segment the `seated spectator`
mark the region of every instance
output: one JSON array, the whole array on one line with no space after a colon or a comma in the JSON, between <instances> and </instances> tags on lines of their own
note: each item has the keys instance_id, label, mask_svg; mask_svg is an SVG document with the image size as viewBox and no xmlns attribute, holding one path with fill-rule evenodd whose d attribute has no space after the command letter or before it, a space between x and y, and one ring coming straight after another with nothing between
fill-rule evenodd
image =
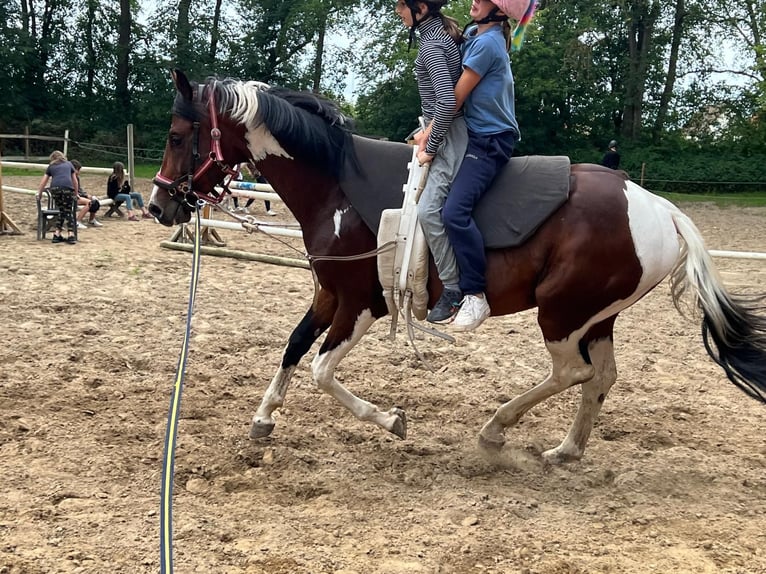
<instances>
[{"instance_id":1,"label":"seated spectator","mask_svg":"<svg viewBox=\"0 0 766 574\"><path fill-rule=\"evenodd\" d=\"M77 203L81 207L77 214L77 225L80 230L86 228L82 221L86 213L89 213L89 217L88 224L94 227L102 227L102 225L96 218L96 214L100 207L100 203L97 197L89 194L83 190L80 180L81 163L77 160L70 160L75 169L75 173L79 188Z\"/></svg>"},{"instance_id":2,"label":"seated spectator","mask_svg":"<svg viewBox=\"0 0 766 574\"><path fill-rule=\"evenodd\" d=\"M137 205L141 210L143 219L154 219L145 206L142 195L138 192L131 190L130 184L125 178L124 165L120 162L113 163L113 172L109 177L107 185L107 196L114 201L123 201L125 204L129 221L139 221L139 219L133 212L133 202L135 201Z\"/></svg>"}]
</instances>

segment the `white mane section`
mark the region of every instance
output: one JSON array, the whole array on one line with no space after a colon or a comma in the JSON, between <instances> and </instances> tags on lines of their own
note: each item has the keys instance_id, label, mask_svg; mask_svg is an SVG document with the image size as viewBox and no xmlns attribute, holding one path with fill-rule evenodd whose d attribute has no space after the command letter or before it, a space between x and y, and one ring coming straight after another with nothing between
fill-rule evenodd
<instances>
[{"instance_id":1,"label":"white mane section","mask_svg":"<svg viewBox=\"0 0 766 574\"><path fill-rule=\"evenodd\" d=\"M249 81L247 82L241 82L225 85L224 89L232 94L234 102L236 102L231 111L231 118L244 124L248 127L257 122L258 118L258 106L257 91L270 88L268 84L256 81Z\"/></svg>"},{"instance_id":2,"label":"white mane section","mask_svg":"<svg viewBox=\"0 0 766 574\"><path fill-rule=\"evenodd\" d=\"M222 88L229 92L230 99L233 103L231 111L231 118L245 125L248 129L246 137L253 158L256 162L263 159L268 155L272 155L292 158L282 147L260 119L258 114L259 110L257 93L270 87L267 83L255 81L230 83Z\"/></svg>"}]
</instances>

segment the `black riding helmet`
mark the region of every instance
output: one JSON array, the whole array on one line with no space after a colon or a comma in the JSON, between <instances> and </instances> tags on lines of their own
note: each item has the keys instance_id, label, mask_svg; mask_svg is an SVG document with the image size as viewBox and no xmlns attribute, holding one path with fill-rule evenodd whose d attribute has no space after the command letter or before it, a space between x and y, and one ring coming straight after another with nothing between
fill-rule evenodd
<instances>
[{"instance_id":1,"label":"black riding helmet","mask_svg":"<svg viewBox=\"0 0 766 574\"><path fill-rule=\"evenodd\" d=\"M416 27L423 21L427 19L431 16L437 13L447 4L449 0L404 0L405 5L410 9L413 23L409 31L408 51L410 49L414 41ZM418 9L417 4L421 3L427 6L427 11L421 20L417 19Z\"/></svg>"}]
</instances>

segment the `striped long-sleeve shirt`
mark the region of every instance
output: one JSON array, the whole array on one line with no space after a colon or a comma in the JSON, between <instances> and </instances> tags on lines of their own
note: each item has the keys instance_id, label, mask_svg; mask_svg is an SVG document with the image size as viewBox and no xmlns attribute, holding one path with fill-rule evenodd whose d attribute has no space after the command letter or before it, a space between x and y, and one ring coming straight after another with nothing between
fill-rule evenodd
<instances>
[{"instance_id":1,"label":"striped long-sleeve shirt","mask_svg":"<svg viewBox=\"0 0 766 574\"><path fill-rule=\"evenodd\" d=\"M434 120L425 151L432 155L436 153L454 117L462 115L462 110L454 113L456 103L454 89L462 71L460 50L455 42L444 29L441 18L433 17L419 24L418 29L420 38L419 49L415 64L415 69L421 103L422 113L427 122Z\"/></svg>"}]
</instances>

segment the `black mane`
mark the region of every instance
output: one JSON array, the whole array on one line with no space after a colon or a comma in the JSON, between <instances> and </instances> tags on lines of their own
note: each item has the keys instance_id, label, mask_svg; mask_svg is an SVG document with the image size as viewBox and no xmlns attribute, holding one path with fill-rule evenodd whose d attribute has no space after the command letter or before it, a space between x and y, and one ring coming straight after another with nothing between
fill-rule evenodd
<instances>
[{"instance_id":1,"label":"black mane","mask_svg":"<svg viewBox=\"0 0 766 574\"><path fill-rule=\"evenodd\" d=\"M348 163L358 169L352 138L353 121L342 113L336 103L312 93L295 91L279 87L260 88L233 80L224 80L213 83L220 109L230 112L238 99L242 97L241 90L256 90L258 109L253 128L262 123L285 150L293 157L310 164L340 180Z\"/></svg>"}]
</instances>

